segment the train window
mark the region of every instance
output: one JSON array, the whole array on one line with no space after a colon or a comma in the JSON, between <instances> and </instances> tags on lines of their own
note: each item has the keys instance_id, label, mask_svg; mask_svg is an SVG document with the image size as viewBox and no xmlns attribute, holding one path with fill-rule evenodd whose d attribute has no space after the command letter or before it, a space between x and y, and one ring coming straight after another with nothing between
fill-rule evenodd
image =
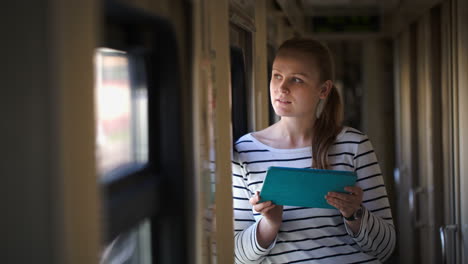
<instances>
[{"instance_id":1,"label":"train window","mask_svg":"<svg viewBox=\"0 0 468 264\"><path fill-rule=\"evenodd\" d=\"M270 44L267 44L267 63L268 85L266 89L268 96L269 102L268 100L269 110L269 124L271 125L279 121L279 116L277 116L271 103L270 84L271 79L272 75L272 67L275 55L275 51L274 47Z\"/></svg>"},{"instance_id":2,"label":"train window","mask_svg":"<svg viewBox=\"0 0 468 264\"><path fill-rule=\"evenodd\" d=\"M248 104L247 94L246 79L244 59L244 55L241 49L231 45L230 51L231 67L231 76L232 98L232 121L233 137L234 141L238 141L236 140L248 132L248 116L247 112Z\"/></svg>"},{"instance_id":3,"label":"train window","mask_svg":"<svg viewBox=\"0 0 468 264\"><path fill-rule=\"evenodd\" d=\"M188 263L186 243L189 232L186 227L189 196L187 181L191 179L184 173L182 136L181 98L177 43L174 30L169 22L164 19L120 1L106 0L104 6L105 16L101 48L96 49L95 57L96 79L95 89L96 111L96 153L99 182L102 192L103 249L100 263ZM172 202L165 202L169 196ZM178 204L175 211L173 204Z\"/></svg>"},{"instance_id":4,"label":"train window","mask_svg":"<svg viewBox=\"0 0 468 264\"><path fill-rule=\"evenodd\" d=\"M148 264L152 263L151 252L150 221L147 219L134 228L117 236L105 249L102 254L100 263L103 264L110 263L115 264L119 263L140 264Z\"/></svg>"},{"instance_id":5,"label":"train window","mask_svg":"<svg viewBox=\"0 0 468 264\"><path fill-rule=\"evenodd\" d=\"M254 109L254 96L252 76L252 70L253 60L252 51L253 45L251 32L232 23L230 23L230 48L231 68L232 106L233 140L235 141L241 136L253 130L255 126L253 117Z\"/></svg>"},{"instance_id":6,"label":"train window","mask_svg":"<svg viewBox=\"0 0 468 264\"><path fill-rule=\"evenodd\" d=\"M139 75L135 76L131 76L129 67L130 63L130 57L126 52L105 48L98 48L95 53L95 60L96 82L95 86L96 132L96 151L98 174L102 177L109 177L110 173L123 167L125 168L131 165L140 166L148 161L148 147L147 92L146 85L140 80L131 82L131 78L136 79ZM139 67L139 71L143 71L144 67ZM131 58L137 60L140 58ZM138 86L135 83L142 84Z\"/></svg>"},{"instance_id":7,"label":"train window","mask_svg":"<svg viewBox=\"0 0 468 264\"><path fill-rule=\"evenodd\" d=\"M95 53L94 63L95 67L95 86L96 158L98 174L109 198L110 203L106 205L108 212L106 216L107 222L114 225L123 219L112 207L124 205L115 201L112 196L119 198L125 193L130 194L121 187L116 192L115 183L120 181L140 177L148 173L144 169L148 161L148 97L143 58L135 54L124 51L107 48L97 48ZM151 263L151 251L146 249L150 248L150 241L144 238L150 237L150 224L148 220L131 228L127 231L121 228L111 231L112 239L106 245L101 257L101 263ZM128 226L136 220L126 220L124 225ZM116 222L111 217L120 217ZM135 193L133 197L139 197ZM117 184L123 186L126 184Z\"/></svg>"}]
</instances>

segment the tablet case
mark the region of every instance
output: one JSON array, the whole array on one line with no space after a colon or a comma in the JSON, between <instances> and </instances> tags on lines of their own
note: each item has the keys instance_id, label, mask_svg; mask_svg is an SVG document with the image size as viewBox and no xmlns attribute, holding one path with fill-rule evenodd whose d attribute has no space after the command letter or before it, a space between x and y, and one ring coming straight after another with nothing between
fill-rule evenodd
<instances>
[{"instance_id":1,"label":"tablet case","mask_svg":"<svg viewBox=\"0 0 468 264\"><path fill-rule=\"evenodd\" d=\"M324 208L335 209L335 207L329 205L324 197L329 192L346 192L343 187L350 186L354 186L357 178L355 172L346 171L307 169L280 167L269 167L260 195L261 201L271 201L275 204L280 205L307 207Z\"/></svg>"}]
</instances>

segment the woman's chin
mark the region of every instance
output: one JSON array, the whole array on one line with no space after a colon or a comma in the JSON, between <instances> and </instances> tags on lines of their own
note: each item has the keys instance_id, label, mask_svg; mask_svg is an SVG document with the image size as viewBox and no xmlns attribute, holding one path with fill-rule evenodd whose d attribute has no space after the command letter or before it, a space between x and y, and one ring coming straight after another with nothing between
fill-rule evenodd
<instances>
[{"instance_id":1,"label":"woman's chin","mask_svg":"<svg viewBox=\"0 0 468 264\"><path fill-rule=\"evenodd\" d=\"M281 117L286 116L290 116L294 114L292 110L291 112L291 109L286 109L286 107L274 107L274 110L276 114L277 115Z\"/></svg>"},{"instance_id":2,"label":"woman's chin","mask_svg":"<svg viewBox=\"0 0 468 264\"><path fill-rule=\"evenodd\" d=\"M277 116L282 117L292 117L296 116L294 114L290 112L284 112L286 111L279 112L277 111L275 112Z\"/></svg>"}]
</instances>

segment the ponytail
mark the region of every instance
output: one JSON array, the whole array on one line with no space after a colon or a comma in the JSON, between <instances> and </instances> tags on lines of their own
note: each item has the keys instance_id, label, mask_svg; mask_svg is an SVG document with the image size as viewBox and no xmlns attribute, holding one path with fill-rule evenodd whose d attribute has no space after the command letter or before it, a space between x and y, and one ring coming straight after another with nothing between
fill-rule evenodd
<instances>
[{"instance_id":1,"label":"ponytail","mask_svg":"<svg viewBox=\"0 0 468 264\"><path fill-rule=\"evenodd\" d=\"M343 113L341 99L335 86L333 85L327 99L324 103L323 109L320 115L316 120L314 124L312 136L312 167L318 169L330 169L330 165L328 161L328 151L329 149L335 141L342 128Z\"/></svg>"}]
</instances>

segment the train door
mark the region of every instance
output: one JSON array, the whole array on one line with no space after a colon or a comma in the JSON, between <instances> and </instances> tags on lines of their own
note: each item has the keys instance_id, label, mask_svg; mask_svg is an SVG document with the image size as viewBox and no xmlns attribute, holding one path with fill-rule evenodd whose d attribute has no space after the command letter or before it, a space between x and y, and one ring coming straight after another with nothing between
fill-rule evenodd
<instances>
[{"instance_id":1,"label":"train door","mask_svg":"<svg viewBox=\"0 0 468 264\"><path fill-rule=\"evenodd\" d=\"M457 248L460 259L460 263L468 263L468 143L465 136L468 135L468 104L465 102L468 97L468 68L468 30L466 26L468 25L468 1L458 0L455 7L451 9L456 11L457 25L457 46L458 70L457 68L458 85L457 104L459 108L458 111L459 115L458 134L460 148L459 152L459 161L460 167L457 176L459 191L459 212L457 244Z\"/></svg>"},{"instance_id":2,"label":"train door","mask_svg":"<svg viewBox=\"0 0 468 264\"><path fill-rule=\"evenodd\" d=\"M438 228L442 223L441 214L436 211L442 207L442 176L441 129L442 129L440 112L441 106L441 94L440 45L440 7L435 7L424 15L417 23L416 28L416 76L417 130L418 174L412 190L414 225L419 229L420 251L420 260L424 263L440 263L440 244L438 232Z\"/></svg>"},{"instance_id":3,"label":"train door","mask_svg":"<svg viewBox=\"0 0 468 264\"><path fill-rule=\"evenodd\" d=\"M396 183L400 194L398 204L399 210L398 227L400 231L400 256L406 256L400 260L404 263L440 263L440 243L438 233L438 228L442 223L442 215L437 212L442 206L442 167L441 117L440 112L441 106L441 88L440 57L436 55L440 53L440 9L434 8L413 24L407 30L400 35L397 41L397 52L400 56L397 64L400 71L399 84L397 91L396 109L400 110L397 115L398 153L398 171Z\"/></svg>"},{"instance_id":4,"label":"train door","mask_svg":"<svg viewBox=\"0 0 468 264\"><path fill-rule=\"evenodd\" d=\"M461 25L466 25L467 19L460 14L467 11L468 5L464 2L455 0L445 2L428 9L414 22L396 38L396 77L397 81L396 98L397 169L395 175L396 189L399 194L397 203L398 211L399 249L400 263L466 263L468 207L466 203L466 195L467 183L465 174L467 157L466 152L467 145L462 135L466 134L467 125L466 106L459 101L467 97L466 50L468 35Z\"/></svg>"},{"instance_id":5,"label":"train door","mask_svg":"<svg viewBox=\"0 0 468 264\"><path fill-rule=\"evenodd\" d=\"M414 91L410 88L413 81L413 74L410 72L414 64L414 60L410 55L410 38L412 34L408 30L400 35L396 41L395 47L397 56L397 60L395 64L397 69L397 85L395 97L396 111L395 118L396 122L397 152L397 168L395 172L395 176L396 190L399 194L397 204L398 210L397 229L400 235L405 233L406 239L403 240L399 239L399 247L400 255L405 255L405 260L401 263L415 263L416 257L416 238L417 230L413 227L412 220L412 212L414 206L408 203L413 180L411 176L415 174L416 170L414 152L415 147L413 143L416 136L412 132L416 117L412 108L415 98Z\"/></svg>"},{"instance_id":6,"label":"train door","mask_svg":"<svg viewBox=\"0 0 468 264\"><path fill-rule=\"evenodd\" d=\"M442 92L443 107L442 111L443 119L443 150L444 178L444 225L440 227L440 237L442 244L442 263L468 263L468 213L467 192L468 188L467 173L468 169L467 165L468 157L467 153L468 145L465 139L468 125L467 105L464 101L468 98L468 77L466 73L468 69L467 59L468 33L466 26L468 19L465 14L468 10L468 5L466 1L453 0L444 2L441 9L442 27Z\"/></svg>"}]
</instances>

